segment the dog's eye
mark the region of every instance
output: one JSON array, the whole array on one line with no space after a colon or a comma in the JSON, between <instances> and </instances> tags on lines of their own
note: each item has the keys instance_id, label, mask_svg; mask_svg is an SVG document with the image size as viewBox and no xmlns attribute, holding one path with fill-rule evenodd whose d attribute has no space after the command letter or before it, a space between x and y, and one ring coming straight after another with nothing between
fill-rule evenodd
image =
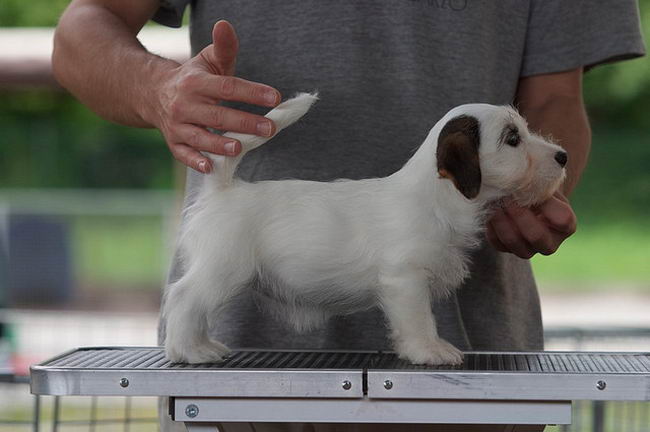
<instances>
[{"instance_id":1,"label":"dog's eye","mask_svg":"<svg viewBox=\"0 0 650 432\"><path fill-rule=\"evenodd\" d=\"M505 143L510 146L512 147L516 147L520 142L520 138L518 134L516 133L512 133L506 138Z\"/></svg>"}]
</instances>

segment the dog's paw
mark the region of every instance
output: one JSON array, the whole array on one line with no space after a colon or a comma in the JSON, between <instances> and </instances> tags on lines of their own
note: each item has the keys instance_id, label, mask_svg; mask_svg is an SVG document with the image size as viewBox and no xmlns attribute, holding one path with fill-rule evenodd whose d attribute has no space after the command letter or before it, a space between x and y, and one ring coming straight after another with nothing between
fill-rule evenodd
<instances>
[{"instance_id":1,"label":"dog's paw","mask_svg":"<svg viewBox=\"0 0 650 432\"><path fill-rule=\"evenodd\" d=\"M215 341L210 341L188 346L175 346L175 344L166 344L165 351L167 359L174 363L189 363L193 364L202 363L212 363L221 361L231 351L227 346Z\"/></svg>"},{"instance_id":2,"label":"dog's paw","mask_svg":"<svg viewBox=\"0 0 650 432\"><path fill-rule=\"evenodd\" d=\"M415 364L442 365L460 365L463 361L463 353L451 344L443 339L439 338L434 341L425 345L419 345L411 344L408 348L398 349L399 356Z\"/></svg>"}]
</instances>

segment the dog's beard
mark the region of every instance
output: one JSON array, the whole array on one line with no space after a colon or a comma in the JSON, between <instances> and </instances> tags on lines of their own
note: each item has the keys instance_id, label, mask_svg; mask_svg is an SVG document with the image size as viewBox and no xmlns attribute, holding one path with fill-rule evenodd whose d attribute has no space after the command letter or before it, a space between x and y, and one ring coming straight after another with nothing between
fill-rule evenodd
<instances>
[{"instance_id":1,"label":"dog's beard","mask_svg":"<svg viewBox=\"0 0 650 432\"><path fill-rule=\"evenodd\" d=\"M563 169L561 176L557 177L547 178L526 179L519 188L515 189L511 196L512 200L519 206L524 207L529 207L541 204L542 203L552 197L557 191L565 179L565 172Z\"/></svg>"}]
</instances>

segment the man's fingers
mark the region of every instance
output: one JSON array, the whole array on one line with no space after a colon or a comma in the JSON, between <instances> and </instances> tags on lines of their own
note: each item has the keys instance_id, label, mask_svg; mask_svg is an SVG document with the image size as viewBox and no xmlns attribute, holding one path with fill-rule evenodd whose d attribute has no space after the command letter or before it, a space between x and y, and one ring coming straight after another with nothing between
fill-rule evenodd
<instances>
[{"instance_id":1,"label":"man's fingers","mask_svg":"<svg viewBox=\"0 0 650 432\"><path fill-rule=\"evenodd\" d=\"M507 251L516 255L521 258L527 259L532 257L536 253L530 247L518 229L516 223L502 210L497 210L491 219L491 223L495 234L501 244L505 247Z\"/></svg>"},{"instance_id":2,"label":"man's fingers","mask_svg":"<svg viewBox=\"0 0 650 432\"><path fill-rule=\"evenodd\" d=\"M225 75L230 76L234 75L235 69L236 58L238 50L238 40L233 28L228 22L223 20L216 23L212 30L213 43L202 49L196 57L190 60L199 62L212 73L216 75Z\"/></svg>"},{"instance_id":3,"label":"man's fingers","mask_svg":"<svg viewBox=\"0 0 650 432\"><path fill-rule=\"evenodd\" d=\"M491 222L488 222L486 232L486 236L488 240L496 250L503 252L510 252L501 242L498 238L492 225Z\"/></svg>"},{"instance_id":4,"label":"man's fingers","mask_svg":"<svg viewBox=\"0 0 650 432\"><path fill-rule=\"evenodd\" d=\"M270 107L274 107L280 103L281 97L280 92L270 86L230 76L204 74L201 80L196 82L192 91L201 96L206 96L214 100L223 100L241 102L256 105Z\"/></svg>"},{"instance_id":5,"label":"man's fingers","mask_svg":"<svg viewBox=\"0 0 650 432\"><path fill-rule=\"evenodd\" d=\"M554 253L559 245L555 238L546 225L541 221L537 217L530 209L512 206L505 209L510 218L516 225L520 234L534 251L546 255Z\"/></svg>"},{"instance_id":6,"label":"man's fingers","mask_svg":"<svg viewBox=\"0 0 650 432\"><path fill-rule=\"evenodd\" d=\"M180 162L189 167L206 174L212 171L212 166L209 159L196 150L184 144L170 144L169 147L174 157Z\"/></svg>"},{"instance_id":7,"label":"man's fingers","mask_svg":"<svg viewBox=\"0 0 650 432\"><path fill-rule=\"evenodd\" d=\"M225 107L216 105L203 104L198 106L191 112L186 112L185 116L182 120L186 123L190 123L225 131L242 133L267 137L273 136L276 130L274 123L270 120L264 117Z\"/></svg>"},{"instance_id":8,"label":"man's fingers","mask_svg":"<svg viewBox=\"0 0 650 432\"><path fill-rule=\"evenodd\" d=\"M537 212L544 217L553 230L570 235L575 233L577 225L577 219L569 203L555 196L549 199L537 207Z\"/></svg>"},{"instance_id":9,"label":"man's fingers","mask_svg":"<svg viewBox=\"0 0 650 432\"><path fill-rule=\"evenodd\" d=\"M241 143L231 138L226 138L221 135L210 132L203 128L193 125L182 125L177 130L177 136L181 142L197 150L209 152L214 154L230 156L235 156L241 152Z\"/></svg>"},{"instance_id":10,"label":"man's fingers","mask_svg":"<svg viewBox=\"0 0 650 432\"><path fill-rule=\"evenodd\" d=\"M497 250L504 250L513 253L522 258L530 258L536 253L547 255L554 253L563 241L575 231L576 225L575 215L567 200L560 196L553 196L536 208L532 209L519 207L513 204L508 204L502 209L497 209L488 223L486 234L488 238Z\"/></svg>"},{"instance_id":11,"label":"man's fingers","mask_svg":"<svg viewBox=\"0 0 650 432\"><path fill-rule=\"evenodd\" d=\"M223 75L234 75L237 54L239 47L238 39L234 29L230 23L224 20L220 20L214 25L212 33L213 43L212 49L215 62L217 67Z\"/></svg>"}]
</instances>

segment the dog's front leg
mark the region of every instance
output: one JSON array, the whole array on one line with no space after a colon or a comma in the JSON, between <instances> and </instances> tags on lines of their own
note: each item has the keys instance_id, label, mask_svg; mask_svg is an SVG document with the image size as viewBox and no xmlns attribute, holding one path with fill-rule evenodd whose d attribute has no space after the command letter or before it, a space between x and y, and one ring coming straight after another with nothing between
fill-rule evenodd
<instances>
[{"instance_id":1,"label":"dog's front leg","mask_svg":"<svg viewBox=\"0 0 650 432\"><path fill-rule=\"evenodd\" d=\"M426 275L413 273L399 273L380 277L381 293L380 301L391 329L391 336L397 352L399 356L417 364L427 364L436 365L447 364L452 365L462 363L462 353L452 345L438 336L434 317L431 307L431 295Z\"/></svg>"}]
</instances>

